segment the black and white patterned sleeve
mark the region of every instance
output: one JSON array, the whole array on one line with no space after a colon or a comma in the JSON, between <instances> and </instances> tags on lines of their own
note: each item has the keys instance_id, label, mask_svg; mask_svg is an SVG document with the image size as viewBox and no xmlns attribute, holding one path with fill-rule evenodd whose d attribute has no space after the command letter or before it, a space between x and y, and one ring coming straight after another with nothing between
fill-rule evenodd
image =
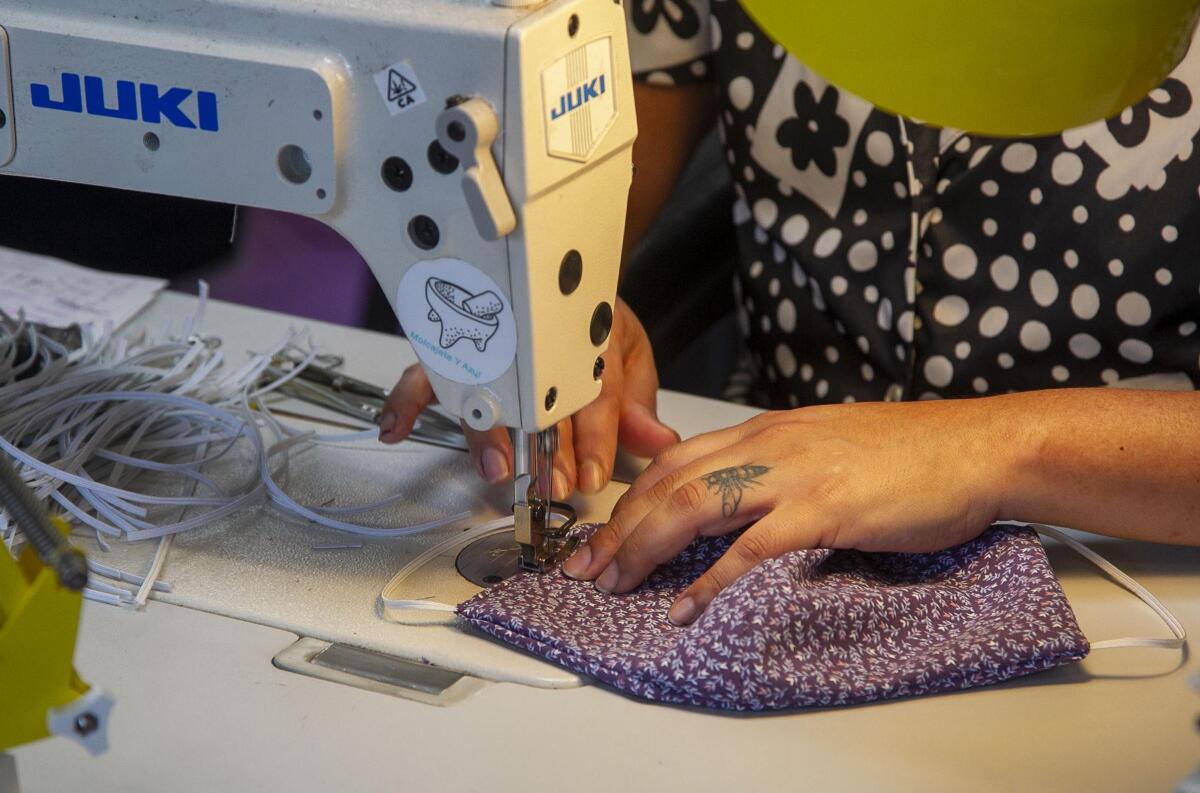
<instances>
[{"instance_id":1,"label":"black and white patterned sleeve","mask_svg":"<svg viewBox=\"0 0 1200 793\"><path fill-rule=\"evenodd\" d=\"M709 0L625 0L632 68L636 80L654 85L675 85L707 81L711 68L712 33Z\"/></svg>"}]
</instances>

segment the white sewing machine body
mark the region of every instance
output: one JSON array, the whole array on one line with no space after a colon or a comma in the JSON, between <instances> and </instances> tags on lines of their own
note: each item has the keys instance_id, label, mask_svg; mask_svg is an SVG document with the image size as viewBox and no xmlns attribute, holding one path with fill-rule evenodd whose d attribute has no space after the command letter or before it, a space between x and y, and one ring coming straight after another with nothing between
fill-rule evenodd
<instances>
[{"instance_id":1,"label":"white sewing machine body","mask_svg":"<svg viewBox=\"0 0 1200 793\"><path fill-rule=\"evenodd\" d=\"M609 0L554 0L535 9L498 7L483 0L185 0L167 5L154 0L0 0L0 172L268 208L312 216L338 230L368 262L398 314L445 408L480 429L503 424L533 434L591 403L600 390L597 358L606 348L622 241L635 125L623 8Z\"/></svg>"}]
</instances>

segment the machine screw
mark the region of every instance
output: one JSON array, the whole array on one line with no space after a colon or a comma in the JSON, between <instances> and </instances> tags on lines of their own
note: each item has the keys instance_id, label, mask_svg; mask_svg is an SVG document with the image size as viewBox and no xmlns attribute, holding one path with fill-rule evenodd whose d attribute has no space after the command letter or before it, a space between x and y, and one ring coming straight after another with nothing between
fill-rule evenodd
<instances>
[{"instance_id":1,"label":"machine screw","mask_svg":"<svg viewBox=\"0 0 1200 793\"><path fill-rule=\"evenodd\" d=\"M545 410L548 412L554 408L557 400L557 391L556 387L551 387L548 391L545 398Z\"/></svg>"},{"instance_id":2,"label":"machine screw","mask_svg":"<svg viewBox=\"0 0 1200 793\"><path fill-rule=\"evenodd\" d=\"M571 38L575 37L578 32L580 24L579 18L577 14L572 14L568 23L568 33Z\"/></svg>"},{"instance_id":3,"label":"machine screw","mask_svg":"<svg viewBox=\"0 0 1200 793\"><path fill-rule=\"evenodd\" d=\"M429 146L427 154L430 165L437 172L443 174L448 174L452 173L457 169L459 162L458 158L448 152L444 149L439 141L435 140Z\"/></svg>"},{"instance_id":4,"label":"machine screw","mask_svg":"<svg viewBox=\"0 0 1200 793\"><path fill-rule=\"evenodd\" d=\"M582 276L582 258L577 250L572 249L565 254L560 265L559 282L560 291L564 296L572 294L580 284Z\"/></svg>"},{"instance_id":5,"label":"machine screw","mask_svg":"<svg viewBox=\"0 0 1200 793\"><path fill-rule=\"evenodd\" d=\"M435 221L425 215L418 215L413 217L408 226L410 236L415 244L424 250L430 250L436 247L440 240L440 231Z\"/></svg>"},{"instance_id":6,"label":"machine screw","mask_svg":"<svg viewBox=\"0 0 1200 793\"><path fill-rule=\"evenodd\" d=\"M75 732L81 736L86 736L94 732L99 726L99 720L92 712L84 712L77 716L73 724Z\"/></svg>"},{"instance_id":7,"label":"machine screw","mask_svg":"<svg viewBox=\"0 0 1200 793\"><path fill-rule=\"evenodd\" d=\"M598 356L594 364L593 371L593 376L594 380L600 380L603 374L605 367L604 359L600 356Z\"/></svg>"},{"instance_id":8,"label":"machine screw","mask_svg":"<svg viewBox=\"0 0 1200 793\"><path fill-rule=\"evenodd\" d=\"M5 113L0 109L0 129L2 129L6 126L7 122L7 118Z\"/></svg>"},{"instance_id":9,"label":"machine screw","mask_svg":"<svg viewBox=\"0 0 1200 793\"><path fill-rule=\"evenodd\" d=\"M595 307L590 326L590 337L593 344L598 347L607 340L612 327L613 315L611 306L606 302L602 302Z\"/></svg>"},{"instance_id":10,"label":"machine screw","mask_svg":"<svg viewBox=\"0 0 1200 793\"><path fill-rule=\"evenodd\" d=\"M407 191L413 184L413 172L411 166L401 157L390 157L384 161L381 170L382 179L388 187L397 192Z\"/></svg>"},{"instance_id":11,"label":"machine screw","mask_svg":"<svg viewBox=\"0 0 1200 793\"><path fill-rule=\"evenodd\" d=\"M147 132L143 138L143 143L146 149L153 152L159 150L161 143L160 138L154 132ZM0 126L4 126L1 123Z\"/></svg>"},{"instance_id":12,"label":"machine screw","mask_svg":"<svg viewBox=\"0 0 1200 793\"><path fill-rule=\"evenodd\" d=\"M447 127L447 134L454 142L460 142L465 139L466 131L464 125L458 121L451 121Z\"/></svg>"}]
</instances>

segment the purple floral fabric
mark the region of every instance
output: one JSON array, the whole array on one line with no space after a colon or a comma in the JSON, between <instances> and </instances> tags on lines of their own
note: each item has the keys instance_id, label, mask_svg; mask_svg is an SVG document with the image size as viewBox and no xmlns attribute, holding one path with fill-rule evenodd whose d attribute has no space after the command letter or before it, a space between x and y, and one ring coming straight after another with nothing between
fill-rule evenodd
<instances>
[{"instance_id":1,"label":"purple floral fabric","mask_svg":"<svg viewBox=\"0 0 1200 793\"><path fill-rule=\"evenodd\" d=\"M673 600L726 550L734 537L702 538L628 595L606 595L561 573L519 574L459 605L460 616L492 636L635 696L655 701L732 710L767 710L844 705L981 686L1080 660L1090 650L1034 531L1024 527L995 526L972 541L941 552L924 554L798 551L763 563L722 592L691 627L675 627L665 617ZM588 536L595 526L580 528Z\"/></svg>"}]
</instances>

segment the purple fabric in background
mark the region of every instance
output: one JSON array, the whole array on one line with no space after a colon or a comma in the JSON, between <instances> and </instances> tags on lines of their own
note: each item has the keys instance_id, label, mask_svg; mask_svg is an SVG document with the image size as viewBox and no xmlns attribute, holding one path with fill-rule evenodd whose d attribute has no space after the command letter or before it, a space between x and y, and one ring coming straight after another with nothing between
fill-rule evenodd
<instances>
[{"instance_id":1,"label":"purple fabric in background","mask_svg":"<svg viewBox=\"0 0 1200 793\"><path fill-rule=\"evenodd\" d=\"M665 615L674 598L721 555L733 537L702 539L654 574L634 593L609 596L559 573L519 574L460 605L457 613L480 629L504 641L635 696L656 701L713 708L754 711L844 705L982 686L1079 660L1090 650L1034 531L1024 527L994 526L975 540L945 551L927 554L869 554L851 551L799 551L765 562L724 590L694 624L683 628L670 625ZM595 526L580 529L589 536Z\"/></svg>"},{"instance_id":2,"label":"purple fabric in background","mask_svg":"<svg viewBox=\"0 0 1200 793\"><path fill-rule=\"evenodd\" d=\"M235 251L228 265L208 277L211 297L241 304L344 325L360 326L365 323L373 276L368 267L352 246L334 230L316 220L286 213L243 207L239 209Z\"/></svg>"}]
</instances>

